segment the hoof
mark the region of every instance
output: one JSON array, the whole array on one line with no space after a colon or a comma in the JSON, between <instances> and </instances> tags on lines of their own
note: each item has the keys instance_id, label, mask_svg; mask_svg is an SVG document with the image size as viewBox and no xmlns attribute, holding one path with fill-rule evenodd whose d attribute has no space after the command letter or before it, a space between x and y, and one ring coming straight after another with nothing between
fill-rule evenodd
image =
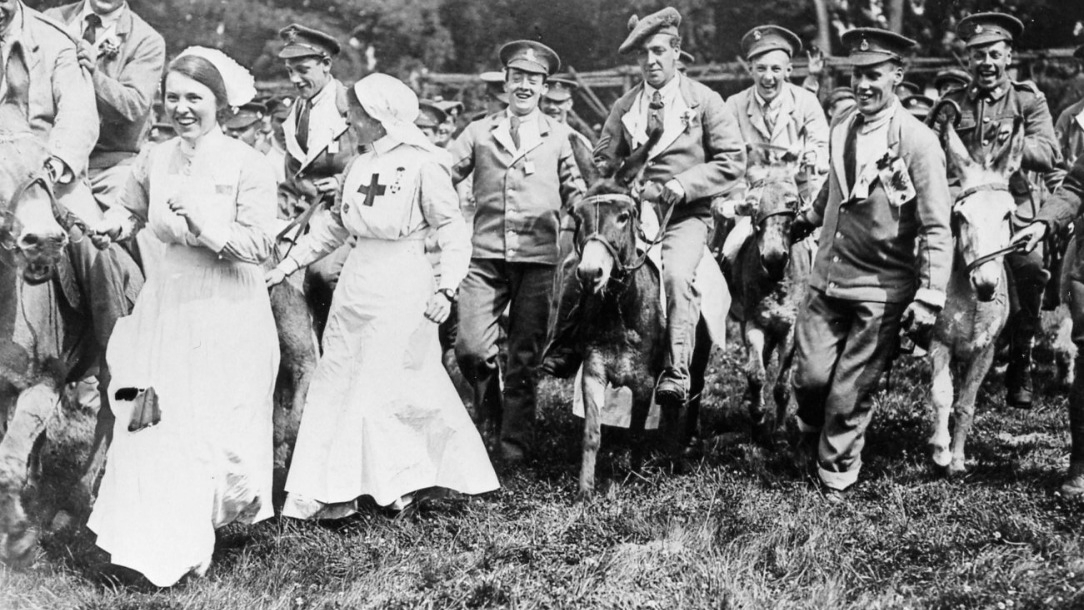
<instances>
[{"instance_id":1,"label":"hoof","mask_svg":"<svg viewBox=\"0 0 1084 610\"><path fill-rule=\"evenodd\" d=\"M931 459L934 465L939 469L948 469L952 461L952 453L946 448L931 445Z\"/></svg>"},{"instance_id":2,"label":"hoof","mask_svg":"<svg viewBox=\"0 0 1084 610\"><path fill-rule=\"evenodd\" d=\"M965 474L967 470L963 457L958 458L953 458L952 460L946 469L946 474L951 477L961 476Z\"/></svg>"},{"instance_id":3,"label":"hoof","mask_svg":"<svg viewBox=\"0 0 1084 610\"><path fill-rule=\"evenodd\" d=\"M756 443L765 447L770 448L774 446L774 429L771 424L765 421L753 424L751 430L752 440Z\"/></svg>"},{"instance_id":4,"label":"hoof","mask_svg":"<svg viewBox=\"0 0 1084 610\"><path fill-rule=\"evenodd\" d=\"M581 487L576 496L577 502L582 503L589 503L594 497L595 493L593 488L585 488Z\"/></svg>"}]
</instances>

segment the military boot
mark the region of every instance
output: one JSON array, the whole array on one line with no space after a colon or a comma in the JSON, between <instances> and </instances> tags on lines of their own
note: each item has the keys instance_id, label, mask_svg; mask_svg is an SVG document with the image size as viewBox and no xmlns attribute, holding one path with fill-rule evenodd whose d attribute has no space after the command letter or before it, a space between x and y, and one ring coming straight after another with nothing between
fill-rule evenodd
<instances>
[{"instance_id":1,"label":"military boot","mask_svg":"<svg viewBox=\"0 0 1084 610\"><path fill-rule=\"evenodd\" d=\"M1011 406L1022 409L1031 409L1033 402L1032 367L1032 347L1029 343L1022 346L1013 345L1010 354L1010 360L1006 375L1007 403Z\"/></svg>"}]
</instances>

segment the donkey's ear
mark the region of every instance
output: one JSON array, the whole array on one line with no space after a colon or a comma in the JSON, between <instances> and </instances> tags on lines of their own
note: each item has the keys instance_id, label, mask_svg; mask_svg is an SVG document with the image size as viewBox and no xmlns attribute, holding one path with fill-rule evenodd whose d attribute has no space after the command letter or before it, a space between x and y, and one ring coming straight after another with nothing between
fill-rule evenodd
<instances>
[{"instance_id":1,"label":"donkey's ear","mask_svg":"<svg viewBox=\"0 0 1084 610\"><path fill-rule=\"evenodd\" d=\"M971 158L970 153L957 133L955 128L959 121L961 112L959 106L951 100L943 100L934 106L926 123L938 134L942 147L945 151L947 163L950 169L955 169L957 173L965 173L975 170L979 165Z\"/></svg>"},{"instance_id":2,"label":"donkey's ear","mask_svg":"<svg viewBox=\"0 0 1084 610\"><path fill-rule=\"evenodd\" d=\"M1023 155L1025 139L1025 131L1022 117L1018 116L1014 118L1012 134L1010 138L993 156L994 160L992 169L1002 175L1008 177L1020 169Z\"/></svg>"},{"instance_id":3,"label":"donkey's ear","mask_svg":"<svg viewBox=\"0 0 1084 610\"><path fill-rule=\"evenodd\" d=\"M595 163L592 152L582 140L575 133L570 133L568 137L572 150L574 159L588 188L595 184L603 177L602 172Z\"/></svg>"}]
</instances>

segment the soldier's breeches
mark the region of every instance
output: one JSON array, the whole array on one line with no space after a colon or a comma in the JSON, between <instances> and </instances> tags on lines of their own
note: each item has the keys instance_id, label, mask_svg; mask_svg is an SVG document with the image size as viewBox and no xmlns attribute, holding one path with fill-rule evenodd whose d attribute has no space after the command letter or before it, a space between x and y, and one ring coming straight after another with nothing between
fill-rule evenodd
<instances>
[{"instance_id":1,"label":"soldier's breeches","mask_svg":"<svg viewBox=\"0 0 1084 610\"><path fill-rule=\"evenodd\" d=\"M709 227L707 220L697 217L688 217L669 223L662 241L662 281L666 297L668 349L666 374L682 382L688 388L689 366L694 346L696 326L700 315L700 295L694 285L695 273L705 248Z\"/></svg>"},{"instance_id":2,"label":"soldier's breeches","mask_svg":"<svg viewBox=\"0 0 1084 610\"><path fill-rule=\"evenodd\" d=\"M1050 276L1044 267L1042 257L1035 251L1025 254L1011 254L1005 257L1012 274L1019 308L1010 323L1010 337L1015 347L1023 348L1025 343L1029 345L1039 330L1043 294Z\"/></svg>"},{"instance_id":3,"label":"soldier's breeches","mask_svg":"<svg viewBox=\"0 0 1084 610\"><path fill-rule=\"evenodd\" d=\"M818 474L825 485L834 489L845 489L857 481L865 432L872 416L872 398L881 377L897 351L901 317L906 305L902 303L882 303L831 298L811 288L796 319L796 346L794 380L794 394L798 404L798 416L801 428L808 432L820 429L818 449Z\"/></svg>"}]
</instances>

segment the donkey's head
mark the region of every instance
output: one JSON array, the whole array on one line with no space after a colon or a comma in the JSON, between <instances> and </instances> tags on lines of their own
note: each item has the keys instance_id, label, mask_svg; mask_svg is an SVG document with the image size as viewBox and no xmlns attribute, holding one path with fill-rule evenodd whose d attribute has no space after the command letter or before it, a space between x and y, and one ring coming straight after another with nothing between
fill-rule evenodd
<instances>
[{"instance_id":1,"label":"donkey's head","mask_svg":"<svg viewBox=\"0 0 1084 610\"><path fill-rule=\"evenodd\" d=\"M744 204L746 213L752 216L760 264L772 280L782 280L789 259L791 244L789 235L791 226L802 204L796 180L799 170L798 157L790 152L776 154L772 151L759 151L766 154L758 154L751 150L749 167L746 176L748 188Z\"/></svg>"},{"instance_id":2,"label":"donkey's head","mask_svg":"<svg viewBox=\"0 0 1084 610\"><path fill-rule=\"evenodd\" d=\"M939 130L950 174L959 176L961 189L953 206L952 215L953 230L958 255L968 271L970 281L980 302L993 300L1003 273L1003 258L1011 243L1011 221L1016 205L1008 186L1010 176L1019 169L1024 149L1024 132L1022 120L1017 117L1010 136L986 158L974 160L950 123L956 120L958 109L947 103L938 106L936 110L939 114L935 125Z\"/></svg>"},{"instance_id":3,"label":"donkey's head","mask_svg":"<svg viewBox=\"0 0 1084 610\"><path fill-rule=\"evenodd\" d=\"M54 214L54 201L51 188L42 172L48 153L27 127L25 116L9 105L0 105L0 125L4 126L0 133L0 245L5 250L13 253L24 279L29 283L40 283L50 278L67 242L67 233L59 224Z\"/></svg>"},{"instance_id":4,"label":"donkey's head","mask_svg":"<svg viewBox=\"0 0 1084 610\"><path fill-rule=\"evenodd\" d=\"M591 187L584 199L577 204L573 211L578 221L576 245L580 252L580 260L576 273L582 284L596 294L601 293L614 275L627 268L635 254L639 205L628 189L608 179Z\"/></svg>"}]
</instances>

